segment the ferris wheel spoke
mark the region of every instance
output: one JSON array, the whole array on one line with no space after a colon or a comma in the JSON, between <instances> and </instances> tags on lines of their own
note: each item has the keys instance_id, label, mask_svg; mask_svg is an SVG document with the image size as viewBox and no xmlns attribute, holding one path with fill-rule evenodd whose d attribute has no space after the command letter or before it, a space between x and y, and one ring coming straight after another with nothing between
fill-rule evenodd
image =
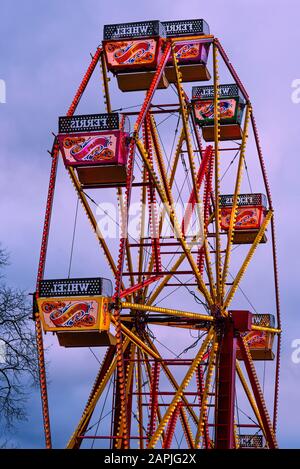
<instances>
[{"instance_id":1,"label":"ferris wheel spoke","mask_svg":"<svg viewBox=\"0 0 300 469\"><path fill-rule=\"evenodd\" d=\"M80 84L67 113L68 116L72 116L75 112L82 96L96 67L99 61L99 59L102 53L102 48L98 47L95 53L92 57L92 59L88 68Z\"/></svg>"},{"instance_id":2,"label":"ferris wheel spoke","mask_svg":"<svg viewBox=\"0 0 300 469\"><path fill-rule=\"evenodd\" d=\"M150 385L150 391L149 408L150 412L148 424L148 428L147 433L148 441L150 440L155 430L158 405L159 380L160 364L158 361L154 361L154 362L151 368L149 362L147 362L147 367L149 375Z\"/></svg>"},{"instance_id":3,"label":"ferris wheel spoke","mask_svg":"<svg viewBox=\"0 0 300 469\"><path fill-rule=\"evenodd\" d=\"M182 128L179 136L178 143L176 149L174 160L170 177L167 183L171 191L173 186L176 170L178 161L180 153L184 139L184 132ZM152 117L151 122L152 128L155 132L155 136L154 140L156 153L155 154L158 161L162 160L162 153L160 149L160 145L157 136L157 130L156 132L157 127L154 119ZM159 221L158 236L161 237L162 229L166 214L166 210L164 206L163 206L160 214ZM151 272L154 266L154 256L151 256L149 264L147 270ZM144 290L144 298L148 297L147 296L148 290L148 285ZM166 179L168 174L165 174Z\"/></svg>"},{"instance_id":4,"label":"ferris wheel spoke","mask_svg":"<svg viewBox=\"0 0 300 469\"><path fill-rule=\"evenodd\" d=\"M148 194L149 212L149 221L151 238L152 254L150 263L151 265L151 271L153 268L156 272L160 272L162 267L161 257L160 240L160 235L158 225L158 217L156 196L156 192L151 178L149 178L147 190ZM144 136L144 142L145 146L150 162L153 167L153 152L155 156L156 154L155 142L151 133L151 118L148 112L146 117L146 121L143 126Z\"/></svg>"},{"instance_id":5,"label":"ferris wheel spoke","mask_svg":"<svg viewBox=\"0 0 300 469\"><path fill-rule=\"evenodd\" d=\"M176 425L180 414L180 412L182 405L181 401L180 400L177 404L173 413L169 420L167 427L166 434L162 444L163 449L169 449L171 445L174 436L175 430Z\"/></svg>"},{"instance_id":6,"label":"ferris wheel spoke","mask_svg":"<svg viewBox=\"0 0 300 469\"><path fill-rule=\"evenodd\" d=\"M216 298L216 291L215 284L213 276L211 259L209 249L207 235L207 230L206 221L204 216L203 222L201 221L204 225L202 229L203 231L203 245L198 247L198 257L197 261L199 270L201 275L203 274L201 267L201 262L199 258L199 251L203 249L206 266L206 270L208 278L210 289L210 293L215 302ZM213 160L213 156L212 147L208 146L203 152L202 162L208 153L209 159L208 164ZM198 211L198 217L202 217ZM211 164L211 170L213 167ZM209 168L206 169L209 171ZM210 178L210 175L207 176ZM207 194L207 196L209 195L211 194ZM200 173L200 167L199 170Z\"/></svg>"},{"instance_id":7,"label":"ferris wheel spoke","mask_svg":"<svg viewBox=\"0 0 300 469\"><path fill-rule=\"evenodd\" d=\"M156 90L160 79L163 73L164 68L169 58L171 50L171 45L170 43L166 45L165 50L157 67L153 80L149 89L137 120L134 127L134 132L138 132L143 122L151 104L152 99L154 94Z\"/></svg>"},{"instance_id":8,"label":"ferris wheel spoke","mask_svg":"<svg viewBox=\"0 0 300 469\"><path fill-rule=\"evenodd\" d=\"M115 346L110 346L107 351L102 362L93 386L92 390L90 394L86 405L84 409L83 414L88 412L89 405L97 391L97 390L101 383L111 363L115 356ZM92 414L90 414L90 417L86 419L84 424L81 429L80 434L84 434L87 430ZM73 448L76 449L80 448L82 443L82 439L76 437L75 442Z\"/></svg>"},{"instance_id":9,"label":"ferris wheel spoke","mask_svg":"<svg viewBox=\"0 0 300 469\"><path fill-rule=\"evenodd\" d=\"M170 418L173 414L175 410L178 403L181 399L185 389L190 381L192 376L195 372L196 368L201 361L206 350L211 341L213 340L214 334L213 328L211 328L208 333L190 367L185 376L174 397L169 405L167 410L160 424L156 430L149 443L148 447L151 448L155 447L156 444L167 424Z\"/></svg>"},{"instance_id":10,"label":"ferris wheel spoke","mask_svg":"<svg viewBox=\"0 0 300 469\"><path fill-rule=\"evenodd\" d=\"M203 407L203 421L200 427L200 424L202 405L204 405L204 397L205 399L204 393L206 393L206 399L207 401L208 394L207 383L204 383L204 375L203 366L199 363L196 373L196 380L198 392L198 397L199 403L201 407L199 421L197 428L197 432L196 434L195 441L197 439L198 429L202 427L203 441L203 445L205 449L209 449L211 446L211 442L209 433L208 422L208 414L207 409ZM207 375L206 382L209 375ZM211 352L213 351L211 348ZM208 367L209 370L209 364Z\"/></svg>"},{"instance_id":11,"label":"ferris wheel spoke","mask_svg":"<svg viewBox=\"0 0 300 469\"><path fill-rule=\"evenodd\" d=\"M133 270L133 266L131 252L129 244L128 235L126 238L125 251L126 249L126 257L125 257L127 265L127 268L130 274L130 281L132 287L135 283L134 275L132 274ZM123 197L122 188L118 187L117 190L118 204L119 202L120 209L122 213L122 219L123 221L126 211L126 209Z\"/></svg>"},{"instance_id":12,"label":"ferris wheel spoke","mask_svg":"<svg viewBox=\"0 0 300 469\"><path fill-rule=\"evenodd\" d=\"M138 423L139 441L139 445L140 449L144 449L144 425L143 408L142 385L142 368L141 366L142 354L140 350L141 349L137 349L137 361L135 370L136 376L136 380L137 402L137 413L138 411L137 419Z\"/></svg>"},{"instance_id":13,"label":"ferris wheel spoke","mask_svg":"<svg viewBox=\"0 0 300 469\"><path fill-rule=\"evenodd\" d=\"M147 439L147 446L151 435L155 428L156 422L156 418L159 424L160 424L162 417L160 408L158 404L158 396L155 394L158 389L159 373L161 362L155 361L152 368L149 361L149 357L144 353L144 364L149 383L149 391L148 414L148 426L146 431ZM161 436L162 442L164 438L164 431ZM147 332L144 337L147 338Z\"/></svg>"},{"instance_id":14,"label":"ferris wheel spoke","mask_svg":"<svg viewBox=\"0 0 300 469\"><path fill-rule=\"evenodd\" d=\"M99 242L103 250L105 257L114 275L117 273L117 268L110 251L105 241L98 224L92 211L89 204L86 196L81 189L81 186L73 168L69 166L68 170L70 177L75 189L80 201L89 220L91 224Z\"/></svg>"},{"instance_id":15,"label":"ferris wheel spoke","mask_svg":"<svg viewBox=\"0 0 300 469\"><path fill-rule=\"evenodd\" d=\"M186 242L183 237L179 223L175 212L172 208L173 202L171 197L172 204L170 206L170 201L165 192L165 188L162 188L158 180L148 159L148 156L141 141L137 140L137 146L144 161L147 166L148 170L151 174L158 193L165 207L170 220L171 224L174 228L175 234L179 241L195 275L200 290L205 297L209 305L213 304L212 303L212 299L201 277L194 259ZM171 194L168 190L169 198Z\"/></svg>"},{"instance_id":16,"label":"ferris wheel spoke","mask_svg":"<svg viewBox=\"0 0 300 469\"><path fill-rule=\"evenodd\" d=\"M150 338L146 333L145 337L150 347L159 355L161 362L162 369L163 369L166 376L170 382L176 393L178 391L179 387L179 385L173 374L170 370L168 366L164 361L153 341ZM195 424L197 425L198 423L198 419L196 414L194 410L191 406L188 405L188 401L184 394L182 396L182 400L186 406L187 411Z\"/></svg>"},{"instance_id":17,"label":"ferris wheel spoke","mask_svg":"<svg viewBox=\"0 0 300 469\"><path fill-rule=\"evenodd\" d=\"M189 116L189 112L187 108L186 96L181 84L181 72L179 71L178 62L175 52L173 43L172 50L172 54L174 65L175 72L176 76L176 84L181 112L182 124L185 139L189 160L190 169L192 181L193 188L196 199L198 202L198 189L196 181L195 173L194 154L191 141L191 137L188 124Z\"/></svg>"},{"instance_id":18,"label":"ferris wheel spoke","mask_svg":"<svg viewBox=\"0 0 300 469\"><path fill-rule=\"evenodd\" d=\"M212 343L209 358L204 389L201 399L201 404L199 420L198 424L197 431L195 438L195 447L200 449L200 443L202 435L205 430L205 426L207 423L207 406L208 394L211 388L211 382L215 366L216 356L218 349L218 343L215 336L215 338Z\"/></svg>"},{"instance_id":19,"label":"ferris wheel spoke","mask_svg":"<svg viewBox=\"0 0 300 469\"><path fill-rule=\"evenodd\" d=\"M280 300L279 283L278 270L277 249L276 244L275 223L273 215L271 222L272 245L273 259L273 264L274 284L275 290L276 312L278 328L281 328L281 315ZM259 158L260 165L262 173L267 196L269 203L270 209L273 209L273 206L271 192L263 154L261 146L255 117L253 113L251 115L251 122L253 130L256 148ZM279 376L280 372L281 350L281 337L278 337L276 363L276 371L274 395L274 408L273 421L275 432L277 427L279 392Z\"/></svg>"},{"instance_id":20,"label":"ferris wheel spoke","mask_svg":"<svg viewBox=\"0 0 300 469\"><path fill-rule=\"evenodd\" d=\"M195 446L192 431L189 422L187 414L184 407L182 405L180 408L180 412L179 416L183 430L183 434L184 434L189 449L195 449Z\"/></svg>"},{"instance_id":21,"label":"ferris wheel spoke","mask_svg":"<svg viewBox=\"0 0 300 469\"><path fill-rule=\"evenodd\" d=\"M210 256L208 238L207 239L208 232L208 228L210 221L209 214L210 204L211 198L213 202L212 193L212 183L214 164L214 154L212 151L210 158L207 170L205 176L203 200L204 207L203 208L204 214L203 218L204 226L203 230L204 234L203 246L198 247L197 263L201 275L203 275L204 267L204 260L206 265L206 269L210 286L210 290L211 294L215 301L217 296L216 293L216 285L213 276L212 268L212 264Z\"/></svg>"},{"instance_id":22,"label":"ferris wheel spoke","mask_svg":"<svg viewBox=\"0 0 300 469\"><path fill-rule=\"evenodd\" d=\"M163 289L167 284L171 278L175 275L180 266L184 261L186 257L185 253L182 253L171 267L171 271L172 273L166 275L162 278L161 283L157 286L155 290L151 295L146 304L148 305L152 305L153 303L157 298ZM194 236L190 243L190 250L198 241L199 236Z\"/></svg>"},{"instance_id":23,"label":"ferris wheel spoke","mask_svg":"<svg viewBox=\"0 0 300 469\"><path fill-rule=\"evenodd\" d=\"M169 184L171 188L172 188L175 178L176 173L178 166L179 159L183 144L185 140L184 128L183 130L183 127L180 131L176 148L174 156L171 165L171 170L169 180Z\"/></svg>"},{"instance_id":24,"label":"ferris wheel spoke","mask_svg":"<svg viewBox=\"0 0 300 469\"><path fill-rule=\"evenodd\" d=\"M202 226L202 215L200 208L199 190L205 173L207 164L210 158L212 158L212 147L208 146L203 154L196 181L195 172L194 155L192 147L188 125L189 120L188 117L188 112L186 108L186 96L182 88L178 67L175 66L177 78L178 95L182 98L180 100L183 123L183 129L189 157L191 177L192 177L193 189L189 200L188 207L191 217L191 211L190 204L196 205L197 215L201 228L201 233L204 228ZM206 237L204 236L203 242L209 283L210 287L210 294L214 300L216 294L212 272L208 246ZM182 222L182 230L187 231L189 220L186 223L185 215ZM174 52L173 49L173 59L175 63L177 63ZM198 150L201 151L200 145ZM204 232L200 234L204 235Z\"/></svg>"},{"instance_id":25,"label":"ferris wheel spoke","mask_svg":"<svg viewBox=\"0 0 300 469\"><path fill-rule=\"evenodd\" d=\"M276 448L278 447L274 431L264 398L263 394L256 372L255 368L248 345L244 338L240 334L237 338L238 344L242 353L246 370L250 381L256 403L258 410L260 414L268 445L271 448Z\"/></svg>"},{"instance_id":26,"label":"ferris wheel spoke","mask_svg":"<svg viewBox=\"0 0 300 469\"><path fill-rule=\"evenodd\" d=\"M236 360L236 371L244 390L252 409L255 416L257 420L258 424L264 435L267 439L265 429L262 421L260 413L253 395L248 385L247 381L245 377L242 369L238 360Z\"/></svg>"},{"instance_id":27,"label":"ferris wheel spoke","mask_svg":"<svg viewBox=\"0 0 300 469\"><path fill-rule=\"evenodd\" d=\"M130 434L131 424L130 426L132 407L132 393L134 372L135 362L134 358L136 351L136 344L131 342L129 348L129 352L127 355L129 360L125 369L125 383L126 381L125 391L127 411L127 418L128 428L127 430L124 424L124 420L120 418L120 423L118 431L118 435L119 437L116 441L116 449L121 449L123 444L123 439L130 439Z\"/></svg>"},{"instance_id":28,"label":"ferris wheel spoke","mask_svg":"<svg viewBox=\"0 0 300 469\"><path fill-rule=\"evenodd\" d=\"M146 209L146 187L147 186L143 185L141 189L141 205L140 228L140 238L141 242L143 242L145 235L145 231ZM140 273L138 276L138 282L139 284L142 280L143 261L144 259L144 248L143 246L139 246L138 257L138 269ZM143 167L143 175L142 180L144 184L148 179L148 176L147 171L145 165Z\"/></svg>"},{"instance_id":29,"label":"ferris wheel spoke","mask_svg":"<svg viewBox=\"0 0 300 469\"><path fill-rule=\"evenodd\" d=\"M161 180L163 180L165 189L167 194L171 190L172 184L175 179L171 176L168 183L165 166L163 164L163 157L158 137L157 131L157 127L153 116L151 116L150 121L153 137L155 152L156 160L160 169ZM178 159L183 140L183 138L185 135L183 129L179 138L179 144L176 151L176 162ZM166 211L164 207L161 214L159 230L159 237L162 229L162 224ZM153 257L152 257L148 269L150 272L154 266ZM147 292L147 288L145 291L145 297Z\"/></svg>"},{"instance_id":30,"label":"ferris wheel spoke","mask_svg":"<svg viewBox=\"0 0 300 469\"><path fill-rule=\"evenodd\" d=\"M217 297L218 304L221 305L222 289L221 260L220 219L220 202L219 198L220 194L220 161L219 146L220 124L219 94L219 75L217 49L214 40L213 42L213 71L214 107L214 146L215 168L215 190L214 194L215 198L214 202L215 204L215 239L216 275Z\"/></svg>"},{"instance_id":31,"label":"ferris wheel spoke","mask_svg":"<svg viewBox=\"0 0 300 469\"><path fill-rule=\"evenodd\" d=\"M213 316L201 314L196 313L173 309L156 307L149 305L134 304L125 302L121 303L121 308L128 308L133 310L146 311L150 311L168 315L173 316L183 317L193 319L211 322L215 319Z\"/></svg>"},{"instance_id":32,"label":"ferris wheel spoke","mask_svg":"<svg viewBox=\"0 0 300 469\"><path fill-rule=\"evenodd\" d=\"M105 60L104 51L102 50L100 55L100 59L99 64L100 62L100 77L102 80L103 86L104 104L106 108L107 113L112 113L111 101L109 89L109 81L107 73L107 68Z\"/></svg>"},{"instance_id":33,"label":"ferris wheel spoke","mask_svg":"<svg viewBox=\"0 0 300 469\"><path fill-rule=\"evenodd\" d=\"M272 217L273 213L271 210L269 210L263 223L262 224L260 229L257 234L255 239L252 244L246 257L239 271L234 280L233 284L226 297L224 303L224 309L227 309L231 302L235 294L241 280L244 275L251 260L256 250L256 249L260 242Z\"/></svg>"},{"instance_id":34,"label":"ferris wheel spoke","mask_svg":"<svg viewBox=\"0 0 300 469\"><path fill-rule=\"evenodd\" d=\"M245 119L243 132L242 143L240 149L240 155L239 159L234 192L228 232L227 237L227 243L224 263L223 268L222 280L223 284L223 295L225 295L226 284L228 273L231 251L233 238L235 230L236 220L238 205L238 198L240 191L242 176L242 172L244 167L246 144L248 136L248 130L249 122L251 115L251 108L248 104Z\"/></svg>"},{"instance_id":35,"label":"ferris wheel spoke","mask_svg":"<svg viewBox=\"0 0 300 469\"><path fill-rule=\"evenodd\" d=\"M170 203L171 203L170 196L170 187L168 182L167 171L166 166L165 168L164 158L159 139L156 123L154 118L152 115L148 115L147 120L149 127L149 131L151 131L152 141L153 139L154 153L155 157L161 184L164 188L165 193Z\"/></svg>"},{"instance_id":36,"label":"ferris wheel spoke","mask_svg":"<svg viewBox=\"0 0 300 469\"><path fill-rule=\"evenodd\" d=\"M247 92L236 71L229 59L228 56L220 42L218 38L214 38L214 43L220 54L221 55L224 62L232 76L235 82L238 83L239 88L241 91L247 102L248 103L250 102L248 93Z\"/></svg>"},{"instance_id":37,"label":"ferris wheel spoke","mask_svg":"<svg viewBox=\"0 0 300 469\"><path fill-rule=\"evenodd\" d=\"M136 345L143 351L152 357L156 359L158 359L158 358L157 354L142 341L133 331L129 329L122 323L120 323L120 327L122 332L130 341ZM117 321L112 316L112 321L115 326L116 326Z\"/></svg>"},{"instance_id":38,"label":"ferris wheel spoke","mask_svg":"<svg viewBox=\"0 0 300 469\"><path fill-rule=\"evenodd\" d=\"M116 354L112 361L105 361L102 366L100 371L101 379L94 388L93 395L89 397L89 400L85 408L81 418L76 429L70 439L67 445L67 449L74 448L77 443L78 439L83 432L83 430L88 424L91 418L98 401L104 391L106 386L112 375L116 369L117 365L117 358ZM123 343L123 353L129 345L129 339L126 338Z\"/></svg>"},{"instance_id":39,"label":"ferris wheel spoke","mask_svg":"<svg viewBox=\"0 0 300 469\"><path fill-rule=\"evenodd\" d=\"M128 395L128 390L131 384L130 379L126 382L126 377L130 368L130 357L133 344L130 341L128 347L122 350L124 376L120 376L118 365L120 364L120 353L116 346L117 358L117 365L115 373L114 392L115 398L113 404L113 420L111 423L113 427L113 433L116 437L113 442L113 447L116 449L128 449L131 429L131 395ZM124 401L125 403L125 409L124 406Z\"/></svg>"},{"instance_id":40,"label":"ferris wheel spoke","mask_svg":"<svg viewBox=\"0 0 300 469\"><path fill-rule=\"evenodd\" d=\"M180 153L182 149L183 142L185 141L184 132L182 128L181 130L178 139L178 141L175 152L173 161L171 164L171 171L170 176L168 179L168 184L171 191L173 186L174 182L176 183L175 177L179 159ZM166 213L166 211L164 207L163 208L160 215L159 226L159 236L160 236L162 232L163 224Z\"/></svg>"}]
</instances>

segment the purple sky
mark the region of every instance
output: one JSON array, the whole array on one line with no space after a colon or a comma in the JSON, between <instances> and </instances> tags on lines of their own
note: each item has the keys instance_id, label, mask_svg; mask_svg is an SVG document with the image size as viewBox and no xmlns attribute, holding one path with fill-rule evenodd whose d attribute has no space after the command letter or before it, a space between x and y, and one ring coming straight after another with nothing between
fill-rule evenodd
<instances>
[{"instance_id":1,"label":"purple sky","mask_svg":"<svg viewBox=\"0 0 300 469\"><path fill-rule=\"evenodd\" d=\"M207 2L170 0L145 2L116 0L112 2L87 0L42 2L31 0L24 2L2 0L0 10L0 79L5 80L7 89L7 104L0 104L0 127L1 131L0 210L1 215L0 240L11 254L11 264L7 271L7 280L12 284L30 291L34 289L50 163L48 152L52 144L51 130L57 130L57 116L65 114L90 59L90 54L102 40L103 24L151 19L203 18L209 23L212 33L220 39L251 97L254 107L269 175L276 213L280 270L282 310L284 327L281 384L279 441L282 447L300 447L300 434L298 429L299 409L300 366L291 361L291 341L300 337L300 320L296 307L299 294L299 275L298 236L300 225L298 216L300 199L299 182L300 163L298 159L300 106L291 101L291 82L300 77L299 52L300 37L299 22L300 6L297 0L260 1L256 0L234 0ZM97 363L91 355L57 349L56 341L52 341L50 373L51 377L50 398L53 408L54 445L62 448L79 415L82 399L87 394L95 373ZM58 275L67 268L67 256L60 255L69 247L76 200L67 178L63 173L59 173L59 186L55 206L58 230L49 247L54 262L48 267L52 275ZM39 394L34 391L28 403L29 421L19 426L11 441L22 447L41 447L43 443ZM100 83L94 82L84 104L87 111L95 112L95 100L101 104ZM83 248L77 260L78 265L88 258L87 276L97 272L98 262ZM81 228L86 244L96 243L88 227L83 222ZM260 266L256 265L253 275L261 277ZM115 108L120 106L118 100L113 96ZM122 97L122 103L130 102L130 98ZM86 366L86 360L91 361L91 366Z\"/></svg>"}]
</instances>

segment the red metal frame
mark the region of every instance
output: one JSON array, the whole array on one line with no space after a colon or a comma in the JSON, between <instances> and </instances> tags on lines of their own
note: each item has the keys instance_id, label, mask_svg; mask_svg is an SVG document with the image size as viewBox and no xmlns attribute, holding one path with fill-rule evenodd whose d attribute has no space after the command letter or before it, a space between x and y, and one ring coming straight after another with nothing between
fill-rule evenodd
<instances>
[{"instance_id":1,"label":"red metal frame","mask_svg":"<svg viewBox=\"0 0 300 469\"><path fill-rule=\"evenodd\" d=\"M274 430L272 427L272 425L264 399L263 394L256 373L255 368L252 361L249 350L243 338L239 335L237 339L244 361L245 365L250 381L252 388L256 401L261 417L263 423L269 446L272 450L278 447L276 441Z\"/></svg>"},{"instance_id":2,"label":"red metal frame","mask_svg":"<svg viewBox=\"0 0 300 469\"><path fill-rule=\"evenodd\" d=\"M197 371L196 376L197 385L198 393L199 404L202 405L202 402L204 390L205 384L204 386L203 371L203 366L200 364ZM207 412L205 410L204 415L204 439L203 437L204 443L204 447L205 449L209 449L211 447L210 442Z\"/></svg>"},{"instance_id":3,"label":"red metal frame","mask_svg":"<svg viewBox=\"0 0 300 469\"><path fill-rule=\"evenodd\" d=\"M150 399L149 408L150 414L148 427L147 432L147 436L149 441L153 435L155 430L157 414L158 404L158 390L159 386L160 368L160 364L156 360L152 366L151 377Z\"/></svg>"},{"instance_id":4,"label":"red metal frame","mask_svg":"<svg viewBox=\"0 0 300 469\"><path fill-rule=\"evenodd\" d=\"M218 357L219 363L217 381L216 397L217 401L216 406L216 425L215 448L218 449L231 449L235 447L234 428L234 414L235 392L236 340L233 323L231 319L227 319L224 323L224 329L222 332L222 337L220 340L220 345Z\"/></svg>"}]
</instances>

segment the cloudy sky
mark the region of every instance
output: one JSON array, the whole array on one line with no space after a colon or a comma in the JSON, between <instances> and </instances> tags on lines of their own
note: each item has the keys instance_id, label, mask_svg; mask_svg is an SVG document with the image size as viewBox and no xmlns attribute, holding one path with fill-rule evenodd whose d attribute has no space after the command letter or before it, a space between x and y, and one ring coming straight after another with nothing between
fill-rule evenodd
<instances>
[{"instance_id":1,"label":"cloudy sky","mask_svg":"<svg viewBox=\"0 0 300 469\"><path fill-rule=\"evenodd\" d=\"M6 103L0 103L0 126L1 134L0 157L0 241L11 254L11 264L7 270L7 282L32 292L34 288L50 164L49 150L52 144L51 131L57 131L57 116L65 113L94 51L101 41L103 24L151 19L173 19L204 18L209 23L212 33L220 39L246 87L254 104L272 190L277 222L281 288L282 312L285 330L281 378L280 421L279 440L282 447L300 447L299 410L300 364L293 363L291 342L300 337L300 320L297 308L299 293L299 258L298 247L300 188L299 190L300 103L291 96L300 76L299 51L300 37L299 20L300 8L298 0L233 0L206 2L199 0L153 0L141 3L136 0L105 2L101 0L39 0L0 0L0 79L6 82ZM97 365L95 358L90 354L79 354L72 351L59 352L55 341L48 340L53 343L50 353L50 399L53 409L54 446L62 448L79 415L82 399L88 393ZM58 192L55 204L57 232L52 232L49 249L53 260L47 267L49 276L58 276L67 271L68 257L63 255L69 248L76 200L65 175L60 171L58 178ZM33 390L28 405L28 421L18 427L11 440L18 447L43 447L43 440L39 394ZM85 112L95 112L95 101L101 103L100 83L94 82L83 106ZM88 258L87 276L98 273L100 263L83 248L75 261L80 265ZM86 246L96 242L89 229L82 225L81 231ZM261 275L258 265L255 275ZM116 108L120 104L114 96Z\"/></svg>"}]
</instances>

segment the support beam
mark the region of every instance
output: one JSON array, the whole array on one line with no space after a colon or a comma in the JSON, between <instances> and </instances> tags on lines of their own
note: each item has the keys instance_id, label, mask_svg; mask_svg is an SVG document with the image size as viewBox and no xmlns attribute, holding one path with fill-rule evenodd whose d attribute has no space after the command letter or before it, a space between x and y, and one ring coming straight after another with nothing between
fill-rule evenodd
<instances>
[{"instance_id":1,"label":"support beam","mask_svg":"<svg viewBox=\"0 0 300 469\"><path fill-rule=\"evenodd\" d=\"M195 261L191 253L191 249L188 245L186 241L183 237L179 223L173 207L169 203L170 192L166 196L165 188L162 187L156 175L150 162L146 151L141 141L137 139L136 142L137 147L144 161L155 185L158 193L161 199L164 204L171 223L174 228L175 235L178 239L194 273L198 284L199 290L204 296L208 304L212 305L213 302L210 294L206 287L204 282L200 274Z\"/></svg>"},{"instance_id":2,"label":"support beam","mask_svg":"<svg viewBox=\"0 0 300 469\"><path fill-rule=\"evenodd\" d=\"M248 345L245 339L239 334L238 339L238 342L249 378L252 389L265 431L267 443L269 448L272 449L278 448L276 438L269 414L265 403L263 393L260 386L253 362L251 356Z\"/></svg>"},{"instance_id":3,"label":"support beam","mask_svg":"<svg viewBox=\"0 0 300 469\"><path fill-rule=\"evenodd\" d=\"M90 420L98 401L102 394L108 382L115 370L117 365L117 358L116 355L110 363L108 368L104 374L103 379L99 383L92 397L89 401L84 410L81 418L76 429L70 439L67 445L67 449L73 449L78 437L82 434L82 430L85 428L86 422ZM130 340L126 338L123 344L123 351L127 349Z\"/></svg>"},{"instance_id":4,"label":"support beam","mask_svg":"<svg viewBox=\"0 0 300 469\"><path fill-rule=\"evenodd\" d=\"M204 431L205 423L207 424L206 418L207 414L207 409L208 405L207 402L210 390L211 383L214 367L215 369L216 358L216 354L218 350L218 343L216 337L215 338L210 349L208 365L206 373L205 385L204 390L201 401L201 407L199 420L195 440L195 444L196 448L200 448L200 439Z\"/></svg>"},{"instance_id":5,"label":"support beam","mask_svg":"<svg viewBox=\"0 0 300 469\"><path fill-rule=\"evenodd\" d=\"M229 268L229 264L231 255L232 244L235 231L236 219L238 207L238 197L240 193L240 189L245 161L246 144L248 136L248 130L249 122L251 114L251 107L247 106L246 114L242 138L242 143L240 149L239 163L238 164L233 200L229 226L227 238L227 243L225 256L224 263L222 280L223 288L223 296L225 293L225 285L226 285Z\"/></svg>"},{"instance_id":6,"label":"support beam","mask_svg":"<svg viewBox=\"0 0 300 469\"><path fill-rule=\"evenodd\" d=\"M251 260L255 252L255 251L261 240L272 217L273 213L270 209L253 243L250 248L248 253L237 275L234 280L233 284L225 299L224 306L224 310L228 308L233 298L241 280L244 275Z\"/></svg>"},{"instance_id":7,"label":"support beam","mask_svg":"<svg viewBox=\"0 0 300 469\"><path fill-rule=\"evenodd\" d=\"M161 361L161 366L166 376L177 393L179 386L174 376L170 370L168 366L160 355L158 350L154 344L150 339L149 336L146 336L146 339L149 345L160 357ZM198 419L193 409L189 404L187 399L183 394L182 399L182 400L184 404L186 407L187 411L195 424L198 425Z\"/></svg>"},{"instance_id":8,"label":"support beam","mask_svg":"<svg viewBox=\"0 0 300 469\"><path fill-rule=\"evenodd\" d=\"M143 351L150 356L155 359L159 359L159 356L149 347L135 334L123 324L121 322L120 326L122 333L133 343L139 347L139 349ZM116 326L117 322L113 315L111 318L113 324Z\"/></svg>"},{"instance_id":9,"label":"support beam","mask_svg":"<svg viewBox=\"0 0 300 469\"><path fill-rule=\"evenodd\" d=\"M85 413L88 409L89 405L97 391L108 370L110 365L114 358L115 354L115 346L110 346L107 350L103 361L95 381L84 411ZM82 438L78 438L79 436L73 438L74 443L71 449L79 449L83 440ZM86 420L80 431L81 431L81 435L84 435L87 428L89 424L92 414L89 414L89 416Z\"/></svg>"},{"instance_id":10,"label":"support beam","mask_svg":"<svg viewBox=\"0 0 300 469\"><path fill-rule=\"evenodd\" d=\"M220 192L220 160L219 147L220 125L219 93L219 81L218 58L217 50L215 42L213 42L213 61L214 81L213 85L214 87L214 145L215 167L215 215L215 239L216 261L216 271L217 301L220 307L222 300L222 277L221 254L220 225L220 198L219 200Z\"/></svg>"},{"instance_id":11,"label":"support beam","mask_svg":"<svg viewBox=\"0 0 300 469\"><path fill-rule=\"evenodd\" d=\"M212 340L214 335L213 328L211 328L208 333L191 365L184 378L167 410L163 417L161 422L153 436L150 442L148 447L151 449L155 447L157 442L174 412L178 403L181 399L185 389L189 383L198 365L201 361L209 345Z\"/></svg>"},{"instance_id":12,"label":"support beam","mask_svg":"<svg viewBox=\"0 0 300 469\"><path fill-rule=\"evenodd\" d=\"M220 342L220 346L218 358L218 372L217 381L218 385L216 389L216 426L215 449L235 449L234 424L235 383L236 346L236 338L234 332L234 326L231 318L227 318L224 322L225 327Z\"/></svg>"},{"instance_id":13,"label":"support beam","mask_svg":"<svg viewBox=\"0 0 300 469\"><path fill-rule=\"evenodd\" d=\"M207 321L211 322L214 320L213 316L206 315L178 310L173 309L163 308L147 305L137 304L125 302L121 303L121 308L124 309L130 309L144 311L150 311L173 316L185 317L195 319Z\"/></svg>"}]
</instances>

